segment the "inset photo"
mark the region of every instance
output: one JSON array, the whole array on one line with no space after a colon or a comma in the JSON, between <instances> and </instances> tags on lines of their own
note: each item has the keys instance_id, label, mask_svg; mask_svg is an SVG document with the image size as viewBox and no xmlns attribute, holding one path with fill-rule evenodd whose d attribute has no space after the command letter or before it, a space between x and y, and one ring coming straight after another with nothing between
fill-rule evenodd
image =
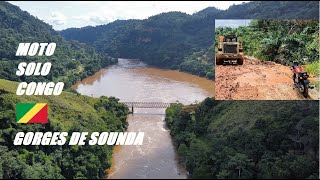
<instances>
[{"instance_id":1,"label":"inset photo","mask_svg":"<svg viewBox=\"0 0 320 180\"><path fill-rule=\"evenodd\" d=\"M215 98L218 100L319 100L319 69L320 65L319 56L319 22L316 20L280 20L242 19L240 20L220 19L215 21Z\"/></svg>"}]
</instances>

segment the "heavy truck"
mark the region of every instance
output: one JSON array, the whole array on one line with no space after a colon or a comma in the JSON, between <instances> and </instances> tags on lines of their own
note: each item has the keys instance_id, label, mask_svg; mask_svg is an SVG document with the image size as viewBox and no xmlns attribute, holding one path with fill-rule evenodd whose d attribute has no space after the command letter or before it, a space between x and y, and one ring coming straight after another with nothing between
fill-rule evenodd
<instances>
[{"instance_id":1,"label":"heavy truck","mask_svg":"<svg viewBox=\"0 0 320 180\"><path fill-rule=\"evenodd\" d=\"M227 35L225 36L219 36L218 43L218 51L216 54L216 65L233 64L243 65L244 58L243 55L243 50L242 43L239 41L237 36L235 35Z\"/></svg>"}]
</instances>

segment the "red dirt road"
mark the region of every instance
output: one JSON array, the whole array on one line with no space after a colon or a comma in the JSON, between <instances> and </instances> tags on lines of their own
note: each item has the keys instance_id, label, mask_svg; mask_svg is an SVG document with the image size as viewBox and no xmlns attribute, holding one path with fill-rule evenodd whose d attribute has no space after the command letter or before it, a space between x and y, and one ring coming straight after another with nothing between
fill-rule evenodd
<instances>
[{"instance_id":1,"label":"red dirt road","mask_svg":"<svg viewBox=\"0 0 320 180\"><path fill-rule=\"evenodd\" d=\"M304 98L294 86L291 77L291 72L290 67L284 66L273 62L267 61L262 61L249 57L245 57L243 65L219 65L215 66L215 98L218 100L305 100L308 98Z\"/></svg>"}]
</instances>

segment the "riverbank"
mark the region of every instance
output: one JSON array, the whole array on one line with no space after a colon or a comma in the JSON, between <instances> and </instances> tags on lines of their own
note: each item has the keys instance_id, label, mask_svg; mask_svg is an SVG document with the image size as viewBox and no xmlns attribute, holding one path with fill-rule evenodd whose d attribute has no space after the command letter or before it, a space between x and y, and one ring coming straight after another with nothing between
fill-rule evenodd
<instances>
[{"instance_id":1,"label":"riverbank","mask_svg":"<svg viewBox=\"0 0 320 180\"><path fill-rule=\"evenodd\" d=\"M94 75L79 82L74 87L79 93L95 97L106 96L113 96L118 98L122 101L147 102L174 102L178 101L187 104L201 101L207 97L214 97L214 81L177 71L159 69L148 66L140 61L135 60L119 59L119 63L102 70ZM112 162L111 168L106 171L110 178L187 178L186 171L179 163L176 152L164 120L164 109L135 109L135 113L127 116L129 126L127 131L140 131L145 132L145 138L143 146L127 146L115 147L113 151Z\"/></svg>"},{"instance_id":2,"label":"riverbank","mask_svg":"<svg viewBox=\"0 0 320 180\"><path fill-rule=\"evenodd\" d=\"M63 92L58 96L16 96L16 90L19 83L7 80L0 79L0 95L1 127L0 132L2 141L0 147L1 151L0 158L0 166L2 167L0 175L5 179L74 179L81 178L88 179L103 178L104 169L110 167L109 159L111 159L112 150L110 146L92 146L88 145L78 146L71 146L67 145L61 146L18 146L13 146L14 138L17 132L45 132L49 131L56 132L119 132L124 131L126 124L127 109L124 105L119 103L113 98L95 98L67 92ZM48 118L49 122L45 125L33 124L17 124L15 120L15 108L17 103L28 103L35 102L48 103ZM106 114L109 114L108 121L104 118Z\"/></svg>"}]
</instances>

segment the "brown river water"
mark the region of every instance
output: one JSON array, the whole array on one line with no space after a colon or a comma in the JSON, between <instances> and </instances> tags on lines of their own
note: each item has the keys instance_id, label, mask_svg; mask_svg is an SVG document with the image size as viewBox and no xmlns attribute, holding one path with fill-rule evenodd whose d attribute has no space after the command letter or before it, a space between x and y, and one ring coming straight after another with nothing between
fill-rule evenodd
<instances>
[{"instance_id":1,"label":"brown river water","mask_svg":"<svg viewBox=\"0 0 320 180\"><path fill-rule=\"evenodd\" d=\"M113 96L118 98L122 101L163 102L174 102L178 101L184 104L189 104L202 101L207 97L214 97L214 81L209 80L181 72L172 70L164 70L150 67L138 60L119 59L118 64L109 67L101 70L94 75L83 80L73 86L79 93L95 97L103 96ZM174 147L171 140L170 133L166 127L164 120L165 114L165 109L134 109L135 113L128 115L128 120L129 126L127 131L136 132L145 132L143 145L139 146L116 146L113 153L112 167L106 171L109 179L114 179L119 178L123 179L130 178L167 178L182 179L187 178L187 173L184 167L179 165Z\"/></svg>"}]
</instances>

